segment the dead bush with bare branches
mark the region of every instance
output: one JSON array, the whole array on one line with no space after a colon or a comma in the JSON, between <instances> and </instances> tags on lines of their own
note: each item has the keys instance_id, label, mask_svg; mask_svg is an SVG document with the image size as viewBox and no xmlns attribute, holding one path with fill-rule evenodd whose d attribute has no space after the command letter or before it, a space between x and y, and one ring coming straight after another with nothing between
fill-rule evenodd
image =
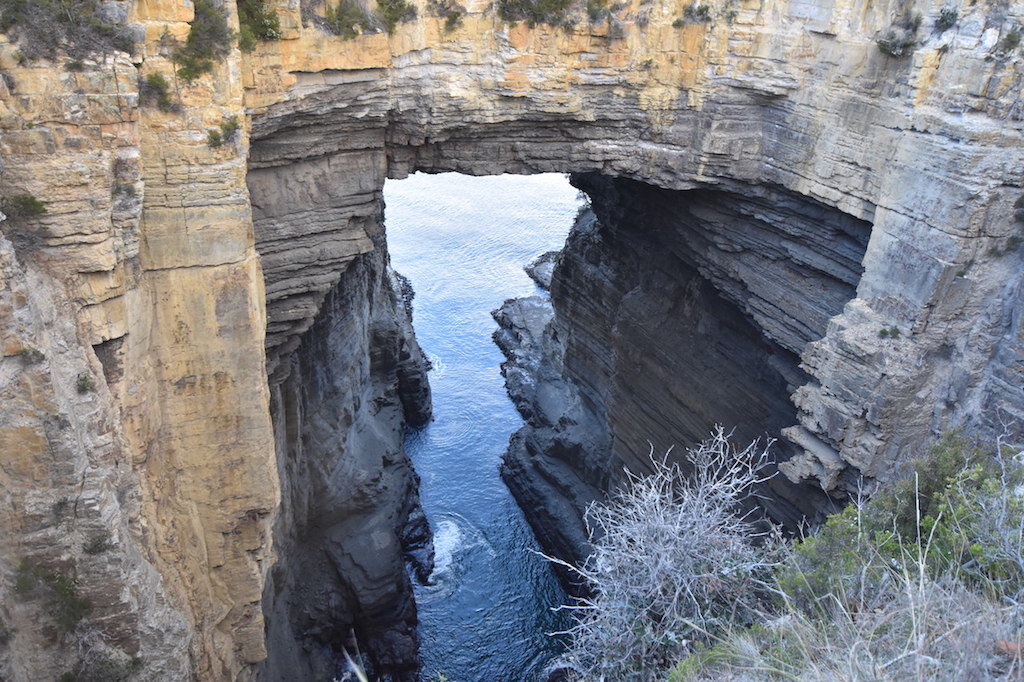
<instances>
[{"instance_id":1,"label":"dead bush with bare branches","mask_svg":"<svg viewBox=\"0 0 1024 682\"><path fill-rule=\"evenodd\" d=\"M571 646L563 662L583 679L631 680L657 678L691 650L692 645L734 625L748 624L757 617L775 567L773 549L777 544L755 526L752 514L739 511L766 478L763 472L769 460L768 449L755 442L742 450L735 449L720 426L711 438L688 452L689 474L663 458L652 458L653 473L643 476L628 474L624 485L605 503L592 505L585 516L596 549L582 567L551 558L586 580L593 588L593 596L578 598L575 603L561 608L572 610L575 622L569 631Z\"/></svg>"}]
</instances>

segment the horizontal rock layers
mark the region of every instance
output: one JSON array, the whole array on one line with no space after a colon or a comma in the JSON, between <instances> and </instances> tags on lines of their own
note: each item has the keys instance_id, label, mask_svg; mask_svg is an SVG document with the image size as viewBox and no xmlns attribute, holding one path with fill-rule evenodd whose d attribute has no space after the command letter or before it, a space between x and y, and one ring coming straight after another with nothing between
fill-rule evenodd
<instances>
[{"instance_id":1,"label":"horizontal rock layers","mask_svg":"<svg viewBox=\"0 0 1024 682\"><path fill-rule=\"evenodd\" d=\"M783 430L794 454L782 467L787 477L842 495L860 479L886 480L940 432L961 425L987 436L1024 417L1020 226L1013 208L1022 194L1021 52L1000 47L1023 18L1018 4L982 1L961 8L955 28L936 30L939 7L925 8L912 53L901 59L884 54L875 43L907 10L900 2L774 0L713 6L710 22L681 22L683 5L637 0L614 6L610 20L590 24L581 3L569 28L504 24L487 2L472 2L454 31L423 4L417 20L348 40L325 33L311 3L276 1L284 39L230 54L192 84L177 78L171 43L186 40L195 7L182 0L103 3L140 38L136 51L64 69L64 59L24 63L6 38L0 49L0 194L29 192L46 203L48 213L31 223L0 222L0 314L4 517L0 561L5 619L43 625L42 603L12 599L21 557L72 576L96 610L91 621L124 657L137 650L152 677L230 679L252 676L270 647L283 653L317 640L293 629L311 611L277 601L266 587L276 535L288 553L272 583L291 595L309 558L299 538L325 508L288 480L319 482L378 462L384 487L396 492L412 480L394 449L398 392L415 392L416 372L399 371L403 333L379 321L389 310L377 224L383 180L415 171L596 173L616 180L593 195L603 226L584 250L616 259L566 270L570 327L564 371L593 394L611 464L643 452L629 434L643 429L666 441L698 426L680 418L668 434L630 396L613 361L635 363L646 395L693 407L689 396L653 394L659 371L655 300L628 294L656 287L627 266L652 248L650 227L618 219L614 207L641 200L672 208L679 220L641 209L667 241L650 266L672 278L674 314L715 310L737 368L764 366L758 385L793 390L788 406L776 391L744 397L744 410ZM78 664L75 647L57 647L44 629L20 625L0 659L4 677L51 678ZM298 381L322 376L291 357L330 338L371 358L343 358L334 378L355 384L302 395ZM375 614L356 626L400 633L407 622L399 591L346 598L342 624L355 603ZM584 455L547 453L549 479L605 482ZM350 512L394 536L410 498L394 492L385 509ZM138 77L165 76L174 107L141 102ZM609 340L590 330L603 313L652 333ZM44 512L64 498L91 500L70 531ZM352 424L307 422L285 429L289 408L308 416L321 409L351 414ZM207 135L235 115L243 125L236 142L211 148ZM314 433L351 455L351 469L309 444ZM360 440L376 409L368 396L383 396L380 439ZM588 310L590 295L622 296L614 310ZM83 544L105 533L116 547L92 556ZM620 347L589 358L572 350L608 341ZM390 602L397 629L382 626L376 608ZM290 506L311 503L310 514L280 510L282 486ZM307 466L283 466L300 450L312 457ZM683 204L664 201L660 191L687 196ZM641 358L626 352L633 342L646 344Z\"/></svg>"},{"instance_id":2,"label":"horizontal rock layers","mask_svg":"<svg viewBox=\"0 0 1024 682\"><path fill-rule=\"evenodd\" d=\"M558 260L551 288L554 313L543 327L522 312L530 299L508 305L498 320L511 330L516 343L502 343L511 360L505 371L509 389L529 424L513 439L503 472L525 509L570 507L576 514L535 514L543 538L555 538L552 548L574 547L573 557L585 556L584 529L578 521L585 504L619 480L624 470L649 471L651 454L684 462L685 448L707 437L714 424L724 425L738 443L773 437L778 460L788 460L797 450L781 433L798 419L790 394L809 379L799 366L797 351L823 334L827 323L853 295L870 226L817 202L760 186L747 195L717 190L672 191L596 175L578 175L573 181L592 197L594 211L581 214ZM832 506L818 486L795 486L779 475L763 492L765 508L775 519L792 527ZM552 401L551 392L571 397Z\"/></svg>"},{"instance_id":3,"label":"horizontal rock layers","mask_svg":"<svg viewBox=\"0 0 1024 682\"><path fill-rule=\"evenodd\" d=\"M572 171L636 180L657 192L689 192L689 218L677 227L690 249L678 258L738 310L772 349L770 369L788 404L750 408L764 422L754 431L784 433L791 456L785 474L843 496L862 476L885 480L940 432L962 424L990 430L1020 414L1022 398L1010 380L1020 360L1004 361L1019 350L1017 251L1006 251L1017 229L1012 206L1022 191L1013 170L1019 163L1020 116L1008 98L1007 79L1018 61L991 59L991 11L982 8L963 14L956 34L924 33L913 60L897 60L879 51L873 35L889 26L889 8L876 8L854 20L840 7L739 8L730 21L672 28L670 11L633 25L638 6L620 8L623 36L581 23L573 30L509 28L471 10L465 31L447 37L429 17L385 44L375 37L359 38L338 53L300 29L293 45L270 46L250 63L256 147L280 157L352 174L363 163L381 176L453 170L469 173ZM632 415L639 427L655 429L653 416ZM337 195L320 212L338 211L345 201ZM707 412L688 425L691 435L712 416ZM981 125L981 119L1015 121L1010 126ZM659 216L646 214L646 229L657 229ZM879 336L891 327L901 329L899 338ZM745 197L744 205L728 206L728 197Z\"/></svg>"}]
</instances>

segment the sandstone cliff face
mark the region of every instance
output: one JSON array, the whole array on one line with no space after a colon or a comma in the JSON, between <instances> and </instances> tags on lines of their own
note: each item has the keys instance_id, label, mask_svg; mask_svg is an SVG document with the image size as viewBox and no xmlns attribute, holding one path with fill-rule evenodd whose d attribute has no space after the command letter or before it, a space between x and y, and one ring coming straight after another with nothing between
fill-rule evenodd
<instances>
[{"instance_id":1,"label":"sandstone cliff face","mask_svg":"<svg viewBox=\"0 0 1024 682\"><path fill-rule=\"evenodd\" d=\"M65 72L59 62L18 63L13 45L0 44L0 187L46 200L49 213L26 227L0 221L0 360L4 617L20 625L2 656L5 676L28 679L58 674L74 664L34 622L43 602L12 598L21 557L73 577L94 606L95 627L127 657L137 650L156 678L234 679L251 675L267 653L264 612L274 613L270 646L292 657L298 644L282 643L309 612L284 607L265 586L278 537L282 569L270 584L289 593L316 559L302 547L302 524L321 518L334 488L311 494L304 482L368 491L356 474L382 466L386 506L343 512L382 530L389 570L400 572L395 534L410 510L410 474L398 453L399 393L416 394L417 372L399 368L412 345L390 317L382 243L376 227L384 178L422 171L598 173L615 181L588 176L602 227L581 251L616 259L598 279L591 263L567 261L562 293L571 336L564 364L607 429L608 452L635 460L638 429L667 442L690 438L719 408L680 414L672 430L627 401L660 384L659 338L705 334L680 322L716 308L735 373L764 367L742 410L764 421L756 430L784 429L793 455L783 468L788 477L842 494L862 475L883 481L935 434L961 424L988 431L1022 415L1021 255L1013 206L1022 193L1020 53L1000 51L1000 42L1022 19L1019 5L983 1L962 8L954 30L932 31L940 7L830 0L716 3L709 22L681 23L684 3L635 1L615 6L611 20L564 29L504 25L486 2L468 2L464 25L451 32L422 5L419 20L348 41L325 34L295 0L276 0L285 39L229 56L191 86L175 79L167 44L186 35L194 10L187 0L110 2L143 37L137 53ZM378 596L350 595L332 614L389 610L395 629L370 619L383 632L408 632L402 589ZM905 11L925 14L912 54L900 59L883 54L874 43ZM181 112L139 106L136 74L167 75ZM609 341L586 327L600 312L639 330L665 314L672 318L658 334L620 333ZM247 121L239 141L214 150L206 145L206 132L234 114ZM332 339L363 354L336 353L337 369L317 369L316 349ZM613 363L637 363L645 382L623 385ZM593 311L587 295L622 297L614 311ZM82 545L102 532L115 548L91 556ZM658 309L657 270L673 293L671 310ZM655 397L690 411L696 402L686 393ZM64 498L83 501L67 519L51 509ZM651 248L664 250L650 268L629 267ZM350 415L351 422L310 419L320 409ZM303 389L316 381L356 383L345 389ZM588 472L559 464L560 474L591 480ZM309 448L309 439L323 436L338 447ZM76 390L84 372L97 390ZM289 510L278 512L282 480ZM330 448L353 456L335 463Z\"/></svg>"},{"instance_id":2,"label":"sandstone cliff face","mask_svg":"<svg viewBox=\"0 0 1024 682\"><path fill-rule=\"evenodd\" d=\"M138 655L145 674L157 679L228 678L266 656L260 600L278 494L262 348L264 324L263 292L244 183L246 142L216 152L205 145L206 128L232 113L243 114L236 63L223 65L209 82L173 92L183 105L177 114L139 106L138 73L173 72L160 36L186 34L193 13L189 3L152 2L115 4L145 37L136 55L85 61L81 71L64 70L62 61L19 64L14 45L0 45L5 84L0 94L3 193L28 192L45 202L48 212L37 221L0 223L8 253L3 284L16 312L4 317L4 390L4 469L13 475L5 485L4 605L15 611L16 634L6 650L14 679L52 678L90 661ZM78 599L91 601L92 611L69 634L56 633L39 614L54 610L46 583L30 600L12 594L23 558L49 578L73 580ZM92 555L82 547L92 537L109 537L113 546ZM27 365L17 351L30 346L46 359ZM89 638L115 645L110 653Z\"/></svg>"}]
</instances>

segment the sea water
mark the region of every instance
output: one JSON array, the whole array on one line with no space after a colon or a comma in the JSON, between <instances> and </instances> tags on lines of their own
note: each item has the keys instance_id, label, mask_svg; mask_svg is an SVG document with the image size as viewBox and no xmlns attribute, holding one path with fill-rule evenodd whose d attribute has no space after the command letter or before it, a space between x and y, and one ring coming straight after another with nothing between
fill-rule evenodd
<instances>
[{"instance_id":1,"label":"sea water","mask_svg":"<svg viewBox=\"0 0 1024 682\"><path fill-rule=\"evenodd\" d=\"M497 326L490 315L505 299L539 292L522 268L541 253L562 247L578 207L577 193L562 175L470 177L456 174L418 175L385 184L387 238L393 267L411 280L414 290L414 327L420 344L432 362L433 422L407 435L406 448L421 479L421 501L434 533L435 568L429 585L416 587L424 680L456 682L544 680L544 671L564 648L561 640L548 634L566 627L565 615L550 610L567 599L547 564L536 552L539 548L522 513L499 476L498 467L510 435L524 424L506 394L499 367L504 357L490 339Z\"/></svg>"}]
</instances>

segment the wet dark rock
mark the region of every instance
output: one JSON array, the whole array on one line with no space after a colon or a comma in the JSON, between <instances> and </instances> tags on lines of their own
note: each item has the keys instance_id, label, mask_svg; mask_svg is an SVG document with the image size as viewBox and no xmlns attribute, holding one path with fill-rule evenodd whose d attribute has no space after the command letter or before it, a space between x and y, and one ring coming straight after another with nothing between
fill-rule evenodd
<instances>
[{"instance_id":1,"label":"wet dark rock","mask_svg":"<svg viewBox=\"0 0 1024 682\"><path fill-rule=\"evenodd\" d=\"M554 315L549 298L545 295L508 300L492 313L499 326L493 338L507 358L501 367L510 397L527 424L512 437L501 467L501 475L522 508L542 547L557 556L583 560L590 552L589 540L582 518L585 508L600 496L600 481L604 479L603 472L592 470L583 453L607 450L603 440L605 428L581 402L575 386L563 376L562 358L564 350L552 326ZM575 577L561 570L559 576L568 589L579 592Z\"/></svg>"},{"instance_id":2,"label":"wet dark rock","mask_svg":"<svg viewBox=\"0 0 1024 682\"><path fill-rule=\"evenodd\" d=\"M581 213L554 268L550 295L510 300L493 314L501 327L494 339L508 359L502 366L509 394L528 424L512 438L501 471L547 551L579 562L587 556L588 544L582 513L591 501L603 498L627 469L640 474L650 469L650 453L672 452L671 458L685 466L685 449L708 436L714 424L724 424L738 444L773 437L778 461L788 460L797 450L780 433L798 420L791 392L807 381L796 352L825 333L825 324L853 296L868 227L811 201L762 188L752 197L717 191L672 192L630 181L587 175L573 178L591 196L594 210ZM834 502L816 486L797 485L778 475L761 492L767 514L790 529L833 508ZM810 227L833 234L824 244L816 242Z\"/></svg>"},{"instance_id":3,"label":"wet dark rock","mask_svg":"<svg viewBox=\"0 0 1024 682\"><path fill-rule=\"evenodd\" d=\"M545 290L549 290L554 270L560 251L549 251L539 256L525 268L526 273L533 279L538 286Z\"/></svg>"},{"instance_id":4,"label":"wet dark rock","mask_svg":"<svg viewBox=\"0 0 1024 682\"><path fill-rule=\"evenodd\" d=\"M406 562L420 579L430 574L433 558L430 531L418 499L418 479L401 446L406 426L426 423L430 416L430 394L425 361L411 330L410 292L396 291L384 261L383 248L356 257L335 287L325 295L320 316L302 338L301 346L279 367L272 387L272 408L282 485L282 509L275 531L276 564L269 577L264 595L269 655L259 675L266 680L332 680L345 643L353 636L370 663L376 679L402 681L418 680L418 648L416 608Z\"/></svg>"}]
</instances>

